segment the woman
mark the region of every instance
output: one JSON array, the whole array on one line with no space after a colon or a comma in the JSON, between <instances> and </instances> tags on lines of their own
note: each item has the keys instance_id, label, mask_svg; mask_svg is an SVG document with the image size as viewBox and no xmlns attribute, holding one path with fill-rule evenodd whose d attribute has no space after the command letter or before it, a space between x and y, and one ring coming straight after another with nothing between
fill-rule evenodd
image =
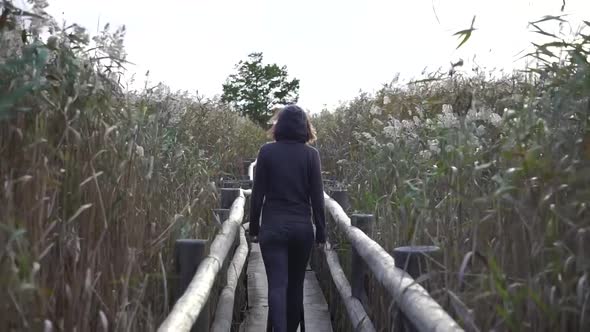
<instances>
[{"instance_id":1,"label":"woman","mask_svg":"<svg viewBox=\"0 0 590 332\"><path fill-rule=\"evenodd\" d=\"M306 268L314 240L313 227L311 223L312 213L315 226L315 242L320 245L325 243L324 197L319 152L307 144L315 140L314 130L306 113L297 105L291 105L282 109L278 114L277 121L271 129L275 142L266 144L260 149L257 160L251 199L250 220L250 234L252 242L259 242L268 280L269 324L268 330L276 332L295 332L301 322L301 331L305 331L303 321L303 285ZM258 225L262 209L262 226Z\"/></svg>"}]
</instances>

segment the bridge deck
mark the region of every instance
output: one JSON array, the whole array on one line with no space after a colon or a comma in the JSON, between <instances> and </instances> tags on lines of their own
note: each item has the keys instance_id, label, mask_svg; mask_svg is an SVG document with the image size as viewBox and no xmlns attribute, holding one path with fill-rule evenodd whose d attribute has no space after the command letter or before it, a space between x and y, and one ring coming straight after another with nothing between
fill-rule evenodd
<instances>
[{"instance_id":1,"label":"bridge deck","mask_svg":"<svg viewBox=\"0 0 590 332\"><path fill-rule=\"evenodd\" d=\"M253 243L251 249L247 269L248 309L247 316L240 329L241 331L250 332L262 332L266 331L267 316L268 312L267 291L267 279L259 245ZM304 286L304 302L305 330L311 332L331 332L332 330L329 309L314 272L310 270L307 270Z\"/></svg>"}]
</instances>

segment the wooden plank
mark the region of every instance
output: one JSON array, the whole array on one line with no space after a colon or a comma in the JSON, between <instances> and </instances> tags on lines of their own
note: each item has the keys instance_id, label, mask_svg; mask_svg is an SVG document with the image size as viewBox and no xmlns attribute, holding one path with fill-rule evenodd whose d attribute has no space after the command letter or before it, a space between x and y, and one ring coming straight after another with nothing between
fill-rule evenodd
<instances>
[{"instance_id":1,"label":"wooden plank","mask_svg":"<svg viewBox=\"0 0 590 332\"><path fill-rule=\"evenodd\" d=\"M246 318L240 327L240 331L253 332L262 332L266 331L266 327L268 311L268 291L267 278L259 244L252 243L248 260L247 273L248 303L248 310Z\"/></svg>"},{"instance_id":2,"label":"wooden plank","mask_svg":"<svg viewBox=\"0 0 590 332\"><path fill-rule=\"evenodd\" d=\"M330 313L327 303L315 274L313 271L307 271L306 274L304 284L304 305L305 327L306 331L315 332L332 332Z\"/></svg>"},{"instance_id":3,"label":"wooden plank","mask_svg":"<svg viewBox=\"0 0 590 332\"><path fill-rule=\"evenodd\" d=\"M266 327L268 311L268 290L266 274L260 251L259 244L252 244L248 266L247 276L248 286L248 311L246 319L241 326L240 331L251 332L262 332L266 331ZM306 331L311 332L332 332L329 308L322 292L315 274L313 271L307 270L304 285L304 310Z\"/></svg>"}]
</instances>

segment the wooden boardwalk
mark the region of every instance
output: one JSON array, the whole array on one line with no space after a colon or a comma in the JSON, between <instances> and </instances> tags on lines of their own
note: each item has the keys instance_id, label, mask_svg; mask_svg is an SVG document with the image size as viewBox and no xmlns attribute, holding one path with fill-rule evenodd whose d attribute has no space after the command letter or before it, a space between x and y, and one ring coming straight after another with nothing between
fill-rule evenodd
<instances>
[{"instance_id":1,"label":"wooden boardwalk","mask_svg":"<svg viewBox=\"0 0 590 332\"><path fill-rule=\"evenodd\" d=\"M227 331L229 324L239 323L239 332L265 332L267 328L268 307L267 280L259 244L252 244L247 266L246 276L248 300L246 312L239 315L241 322L233 321L232 316L235 305L235 289L238 275L243 275L246 248L234 255L227 271L227 283L219 298L213 324L198 319L207 307L208 297L214 289L215 282L234 246L236 238L240 237L240 243L245 244L246 240L242 228L246 196L252 193L251 189L228 188L221 189L222 203L226 217L221 229L210 244L209 254L202 259L195 273L194 262L183 267L183 263L177 264L176 274L183 275L194 272L192 278L183 278L178 288L185 289L175 300L174 307L158 328L158 332L189 332L193 326L201 332L212 326L214 331ZM358 257L352 260L351 273L354 281L370 270L392 300L399 304L402 317L409 320L419 331L464 331L453 319L410 274L396 266L396 262L390 254L366 234L374 216L357 214L349 217L338 201L324 193L326 208L333 222L355 250ZM355 330L370 332L376 331L360 300L352 296L353 291L338 261L336 253L324 248L326 260L318 263L328 265L332 280L348 313L348 319ZM308 268L305 275L304 292L305 330L309 332L332 332L330 312L314 272ZM425 246L415 246L410 248L397 248L396 252L426 254ZM335 191L334 196L343 202L345 207L349 206L346 191ZM194 254L195 248L181 245L187 240L176 240L176 247L185 249L187 254ZM201 240L199 248L206 252L206 240ZM177 253L175 261L184 262ZM392 314L401 313L396 309L391 309ZM248 167L251 179L253 166ZM355 292L363 294L361 286ZM243 308L242 297L239 306Z\"/></svg>"},{"instance_id":2,"label":"wooden boardwalk","mask_svg":"<svg viewBox=\"0 0 590 332\"><path fill-rule=\"evenodd\" d=\"M240 331L249 332L265 332L268 312L267 279L259 245L253 242L251 249L247 269L248 309L246 318L240 327ZM307 332L331 332L332 330L329 309L314 272L310 270L307 270L304 286L304 304L305 328Z\"/></svg>"}]
</instances>

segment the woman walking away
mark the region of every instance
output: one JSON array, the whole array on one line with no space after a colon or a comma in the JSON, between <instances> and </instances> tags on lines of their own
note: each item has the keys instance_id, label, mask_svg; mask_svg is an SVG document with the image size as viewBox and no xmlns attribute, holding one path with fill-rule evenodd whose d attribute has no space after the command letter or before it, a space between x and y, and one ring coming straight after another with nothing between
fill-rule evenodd
<instances>
[{"instance_id":1,"label":"woman walking away","mask_svg":"<svg viewBox=\"0 0 590 332\"><path fill-rule=\"evenodd\" d=\"M305 331L303 312L303 285L306 268L314 240L312 213L315 226L315 241L319 246L325 243L324 197L319 152L307 144L315 139L314 129L306 113L299 106L291 105L279 111L277 120L271 131L276 142L266 144L260 149L257 160L251 201L250 218L250 234L252 242L259 241L268 279L269 331L280 332L295 332L300 324L301 331ZM262 209L262 224L258 224Z\"/></svg>"}]
</instances>

